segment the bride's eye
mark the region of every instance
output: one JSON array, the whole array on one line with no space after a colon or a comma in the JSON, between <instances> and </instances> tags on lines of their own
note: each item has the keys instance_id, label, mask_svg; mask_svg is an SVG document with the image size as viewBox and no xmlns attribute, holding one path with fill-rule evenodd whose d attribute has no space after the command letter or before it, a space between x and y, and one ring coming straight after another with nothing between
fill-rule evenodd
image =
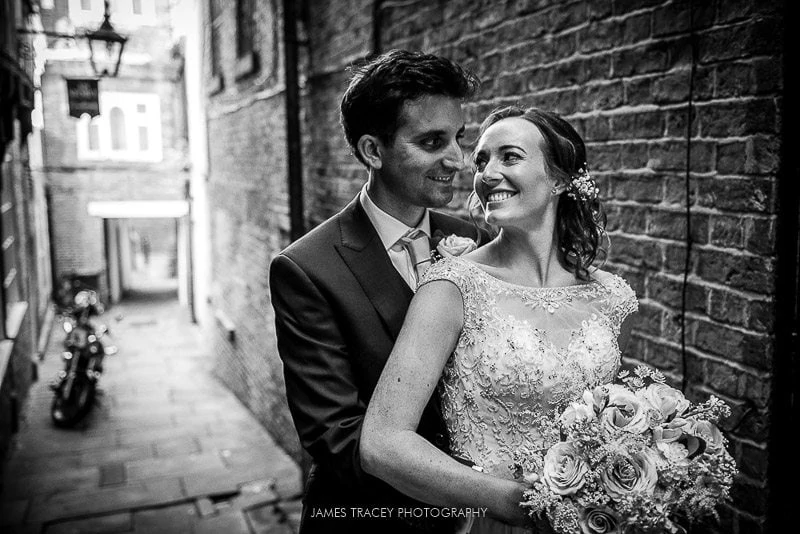
<instances>
[{"instance_id":1,"label":"bride's eye","mask_svg":"<svg viewBox=\"0 0 800 534\"><path fill-rule=\"evenodd\" d=\"M473 161L476 173L477 172L483 172L485 169L487 163L487 159L486 158L482 156L478 156Z\"/></svg>"},{"instance_id":2,"label":"bride's eye","mask_svg":"<svg viewBox=\"0 0 800 534\"><path fill-rule=\"evenodd\" d=\"M504 153L503 157L503 161L507 163L513 163L518 161L522 159L522 156L515 152L509 151Z\"/></svg>"}]
</instances>

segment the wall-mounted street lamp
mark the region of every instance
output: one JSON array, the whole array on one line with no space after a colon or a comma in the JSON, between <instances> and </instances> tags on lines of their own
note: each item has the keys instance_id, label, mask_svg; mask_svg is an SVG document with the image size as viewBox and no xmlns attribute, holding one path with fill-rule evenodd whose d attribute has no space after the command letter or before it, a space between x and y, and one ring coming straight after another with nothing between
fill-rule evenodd
<instances>
[{"instance_id":1,"label":"wall-mounted street lamp","mask_svg":"<svg viewBox=\"0 0 800 534\"><path fill-rule=\"evenodd\" d=\"M93 31L88 31L84 34L89 44L90 54L90 62L95 75L99 77L116 77L118 73L124 48L128 38L121 35L115 31L110 21L109 0L104 0L104 18L99 28ZM113 71L109 71L107 66L114 64Z\"/></svg>"},{"instance_id":2,"label":"wall-mounted street lamp","mask_svg":"<svg viewBox=\"0 0 800 534\"><path fill-rule=\"evenodd\" d=\"M86 39L88 43L90 52L89 60L96 77L116 77L119 71L123 51L128 38L116 32L110 21L110 0L104 0L104 18L99 27L93 31L89 30L78 36ZM75 35L71 34L23 28L17 28L17 34L27 34L44 35L52 37L76 39ZM113 69L108 68L113 64Z\"/></svg>"}]
</instances>

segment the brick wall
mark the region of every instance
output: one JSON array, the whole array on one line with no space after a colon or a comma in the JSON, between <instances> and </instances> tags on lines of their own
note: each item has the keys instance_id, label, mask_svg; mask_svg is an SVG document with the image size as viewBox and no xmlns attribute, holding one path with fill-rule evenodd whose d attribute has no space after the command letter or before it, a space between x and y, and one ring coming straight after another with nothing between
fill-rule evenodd
<instances>
[{"instance_id":1,"label":"brick wall","mask_svg":"<svg viewBox=\"0 0 800 534\"><path fill-rule=\"evenodd\" d=\"M311 3L304 23L309 42L302 64L305 83L302 105L307 219L311 227L341 208L361 186L366 175L349 155L337 121L338 100L347 80L345 65L370 53L376 35L383 50L402 47L444 54L475 70L485 82L478 98L467 106L469 133L473 138L480 120L494 107L511 103L540 106L563 113L587 139L589 165L599 180L607 209L612 244L607 268L627 278L642 302L625 357L660 367L676 385L685 378L689 395L697 398L716 393L735 408L728 424L733 451L743 471L735 486L733 506L724 509L720 532L762 532L769 489L766 479L774 334L776 183L780 144L782 24L779 2L638 0L478 2L471 1L384 3L375 27L372 0L342 0ZM286 410L279 401L281 389L265 283L267 262L287 241L286 200L282 93L255 100L235 84L210 99L211 183L213 207L216 296L225 295L221 305L247 333L247 339L221 355L229 383L256 410L278 419L261 418L277 436L285 434ZM464 214L463 201L471 185L468 176L462 176L452 210ZM274 408L264 408L250 385L255 382ZM684 275L687 279L685 315L682 311ZM274 9L274 3L263 1L261 10ZM687 223L691 230L691 247L687 247ZM253 202L261 208L251 215Z\"/></svg>"},{"instance_id":2,"label":"brick wall","mask_svg":"<svg viewBox=\"0 0 800 534\"><path fill-rule=\"evenodd\" d=\"M208 333L216 360L215 372L270 431L283 447L299 460L301 456L299 445L286 407L281 366L277 353L267 280L269 260L286 244L289 226L288 210L284 96L282 82L282 67L278 64L281 28L278 2L258 2L255 44L259 67L249 75L237 76L236 65L235 2L225 3L217 29L220 33L222 89L208 95L209 180L208 191L212 245L212 268L211 311L223 320L215 320ZM229 340L222 324L229 320L235 327L235 340ZM206 40L210 41L210 25L206 25ZM208 45L205 54L210 57Z\"/></svg>"}]
</instances>

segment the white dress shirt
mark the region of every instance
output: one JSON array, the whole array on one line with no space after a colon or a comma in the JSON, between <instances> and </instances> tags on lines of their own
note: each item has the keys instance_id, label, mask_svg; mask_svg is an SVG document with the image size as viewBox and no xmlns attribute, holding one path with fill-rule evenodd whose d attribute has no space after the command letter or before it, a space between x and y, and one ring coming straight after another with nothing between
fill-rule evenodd
<instances>
[{"instance_id":1,"label":"white dress shirt","mask_svg":"<svg viewBox=\"0 0 800 534\"><path fill-rule=\"evenodd\" d=\"M369 196L365 185L360 192L359 201L377 232L386 251L393 265L412 289L416 289L416 271L411 258L406 249L398 243L401 238L414 228L410 227L384 211L375 204ZM429 212L426 208L422 219L416 228L422 230L430 239L431 233Z\"/></svg>"}]
</instances>

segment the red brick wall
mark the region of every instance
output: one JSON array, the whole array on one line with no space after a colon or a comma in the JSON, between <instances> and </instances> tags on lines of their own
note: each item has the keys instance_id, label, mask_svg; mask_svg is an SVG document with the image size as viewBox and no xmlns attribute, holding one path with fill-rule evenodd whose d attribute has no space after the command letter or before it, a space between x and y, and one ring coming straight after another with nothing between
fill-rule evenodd
<instances>
[{"instance_id":1,"label":"red brick wall","mask_svg":"<svg viewBox=\"0 0 800 534\"><path fill-rule=\"evenodd\" d=\"M305 84L302 104L307 218L311 227L341 208L360 187L366 176L349 154L338 124L338 99L347 82L346 64L371 52L373 35L379 36L381 49L403 47L441 53L475 70L485 82L478 98L467 106L472 137L481 119L495 106L513 103L549 108L564 114L586 137L590 167L599 180L608 211L612 245L607 267L627 278L639 295L641 307L625 357L660 367L677 385L685 376L692 397L716 394L733 404L729 435L742 472L735 487L734 504L723 512L722 532L761 532L769 492L766 470L773 350L776 176L780 146L782 23L779 2L695 2L691 26L688 1L644 0L475 2L471 1L384 3L378 28L373 26L373 1L336 1L309 2L305 31L310 41L302 62ZM222 357L226 374L250 386L234 386L256 411L281 416L261 418L276 435L285 434L286 410L280 403L281 384L265 284L267 261L287 242L283 94L245 105L237 112L215 114L215 110L250 98L234 84L210 100L210 129L216 292L224 297L224 308L247 333L247 340ZM689 263L684 333L680 323L686 247L687 168L692 243ZM472 184L464 175L453 210L463 214L463 200ZM265 410L254 390L276 404ZM274 2L262 1L261 10L274 9ZM691 122L687 121L689 99L693 102ZM685 335L686 362L680 344Z\"/></svg>"}]
</instances>

